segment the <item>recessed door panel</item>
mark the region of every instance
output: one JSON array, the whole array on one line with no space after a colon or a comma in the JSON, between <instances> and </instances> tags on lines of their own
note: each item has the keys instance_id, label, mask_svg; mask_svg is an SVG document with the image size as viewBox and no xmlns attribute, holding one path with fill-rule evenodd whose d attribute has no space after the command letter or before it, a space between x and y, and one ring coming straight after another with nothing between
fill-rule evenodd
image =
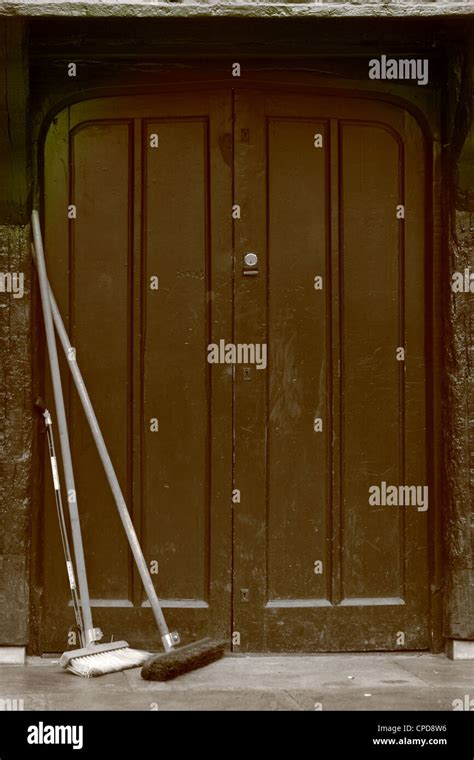
<instances>
[{"instance_id":1,"label":"recessed door panel","mask_svg":"<svg viewBox=\"0 0 474 760\"><path fill-rule=\"evenodd\" d=\"M209 403L210 367L203 355L210 329L211 305L207 296L210 281L208 205L209 185L207 173L208 139L207 122L202 120L170 122L145 122L144 143L153 134L159 135L160 148L154 151L144 150L144 192L146 216L146 243L147 281L159 272L159 290L149 292L145 300L143 385L144 415L149 424L144 436L143 476L145 485L147 550L150 557L156 557L160 568L160 585L166 598L183 598L207 604L209 597L209 495L211 408ZM154 418L159 430L151 433Z\"/></svg>"},{"instance_id":2,"label":"recessed door panel","mask_svg":"<svg viewBox=\"0 0 474 760\"><path fill-rule=\"evenodd\" d=\"M403 152L397 134L377 124L344 123L340 125L341 235L340 261L342 301L341 316L341 456L343 463L341 486L341 523L342 533L341 600L398 599L404 597L404 525L403 510L381 506L377 509L368 507L368 488L383 481L389 483L402 483L403 471L400 466L404 456L403 423L405 412L403 400L404 382L404 362L396 360L397 347L403 347L403 221L396 218L397 205L403 201Z\"/></svg>"},{"instance_id":3,"label":"recessed door panel","mask_svg":"<svg viewBox=\"0 0 474 760\"><path fill-rule=\"evenodd\" d=\"M127 431L130 414L130 350L128 330L130 303L129 266L131 254L130 233L129 195L131 163L130 147L131 123L117 122L85 124L71 132L70 149L74 169L71 173L70 197L75 209L77 224L71 218L70 231L69 283L72 295L70 303L70 336L86 383L92 398L100 399L97 414L110 446L110 451L123 492L130 496L128 465L130 453ZM111 493L77 396L71 393L70 402L74 472L81 491L81 505L92 505L85 513L82 522L84 539L89 550L88 577L91 596L96 599L120 601L129 598L129 568L126 542L117 513L113 508ZM101 504L100 510L92 507Z\"/></svg>"},{"instance_id":4,"label":"recessed door panel","mask_svg":"<svg viewBox=\"0 0 474 760\"><path fill-rule=\"evenodd\" d=\"M268 512L268 600L327 597L327 585L324 575L315 576L310 559L324 555L328 536L328 462L326 440L328 397L327 359L328 291L324 287L328 272L327 267L329 240L327 220L329 176L326 151L314 147L315 134L325 142L329 139L327 123L272 118L267 121L268 200L269 228L267 338L269 349L267 426L268 436L266 463L268 478L267 500L271 507ZM321 435L315 435L314 428L324 427Z\"/></svg>"}]
</instances>

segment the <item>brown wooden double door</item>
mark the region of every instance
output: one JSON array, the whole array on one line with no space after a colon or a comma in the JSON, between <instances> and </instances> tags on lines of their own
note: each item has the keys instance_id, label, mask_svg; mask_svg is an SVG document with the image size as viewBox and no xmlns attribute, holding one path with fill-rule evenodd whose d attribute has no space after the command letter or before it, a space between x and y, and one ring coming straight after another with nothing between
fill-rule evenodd
<instances>
[{"instance_id":1,"label":"brown wooden double door","mask_svg":"<svg viewBox=\"0 0 474 760\"><path fill-rule=\"evenodd\" d=\"M51 125L45 145L44 222L49 274L99 420L171 627L179 631L183 641L209 634L227 637L235 652L417 649L429 647L428 512L423 506L370 505L369 495L373 486L427 486L425 393L425 178L423 137L415 120L402 108L373 100L310 94L223 90L90 100L62 110ZM109 637L128 639L132 645L158 649L160 639L133 563L94 445L64 364L73 456L95 624ZM68 632L73 622L48 470L45 462L42 650L58 652L68 647ZM208 344L266 344L268 365L208 363ZM256 266L245 266L246 253L256 254Z\"/></svg>"}]
</instances>

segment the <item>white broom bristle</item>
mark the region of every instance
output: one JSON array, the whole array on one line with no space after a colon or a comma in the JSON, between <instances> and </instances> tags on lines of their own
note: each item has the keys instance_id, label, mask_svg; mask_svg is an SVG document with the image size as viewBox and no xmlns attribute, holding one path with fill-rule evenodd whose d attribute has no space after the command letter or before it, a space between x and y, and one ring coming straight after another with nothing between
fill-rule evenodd
<instances>
[{"instance_id":1,"label":"white broom bristle","mask_svg":"<svg viewBox=\"0 0 474 760\"><path fill-rule=\"evenodd\" d=\"M123 648L105 652L93 653L75 658L70 661L66 669L79 676L88 678L100 676L109 673L121 671L129 668L140 667L151 656L149 652L128 648Z\"/></svg>"}]
</instances>

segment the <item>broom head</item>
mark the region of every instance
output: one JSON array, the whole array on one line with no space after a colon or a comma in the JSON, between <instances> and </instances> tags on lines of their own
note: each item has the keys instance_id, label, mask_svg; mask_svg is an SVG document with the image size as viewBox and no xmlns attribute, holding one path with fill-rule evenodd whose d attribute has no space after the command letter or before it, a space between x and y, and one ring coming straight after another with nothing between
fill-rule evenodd
<instances>
[{"instance_id":1,"label":"broom head","mask_svg":"<svg viewBox=\"0 0 474 760\"><path fill-rule=\"evenodd\" d=\"M94 645L90 647L68 651L63 654L59 662L61 666L70 672L83 677L90 678L141 666L150 658L150 653L145 651L131 649L126 641L121 641Z\"/></svg>"},{"instance_id":2,"label":"broom head","mask_svg":"<svg viewBox=\"0 0 474 760\"><path fill-rule=\"evenodd\" d=\"M206 638L196 642L171 650L167 653L155 655L148 659L141 671L142 678L146 680L161 681L167 681L191 671L201 668L223 657L228 642Z\"/></svg>"}]
</instances>

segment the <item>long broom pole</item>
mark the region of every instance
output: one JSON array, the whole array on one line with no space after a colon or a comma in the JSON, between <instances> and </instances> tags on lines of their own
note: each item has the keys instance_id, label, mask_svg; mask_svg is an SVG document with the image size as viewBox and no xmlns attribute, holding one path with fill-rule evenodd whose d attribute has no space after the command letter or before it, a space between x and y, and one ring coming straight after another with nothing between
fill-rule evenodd
<instances>
[{"instance_id":1,"label":"long broom pole","mask_svg":"<svg viewBox=\"0 0 474 760\"><path fill-rule=\"evenodd\" d=\"M76 582L68 536L61 492L61 487L57 467L57 460L54 441L51 416L49 410L45 409L42 414L45 421L53 483L60 532L63 548L72 600L76 622L79 632L81 648L85 646L85 639L84 626Z\"/></svg>"},{"instance_id":2,"label":"long broom pole","mask_svg":"<svg viewBox=\"0 0 474 760\"><path fill-rule=\"evenodd\" d=\"M67 423L52 315L45 261L38 213L35 209L32 214L32 223L36 254L36 261L41 297L50 367L58 426L62 459L67 492L67 499L70 518L76 568L78 579L86 641L86 646L93 646L95 640L85 562L72 461L69 440Z\"/></svg>"},{"instance_id":3,"label":"long broom pole","mask_svg":"<svg viewBox=\"0 0 474 760\"><path fill-rule=\"evenodd\" d=\"M73 378L76 387L105 471L106 476L112 491L121 520L154 616L160 631L165 652L172 650L175 644L179 642L179 637L170 633L144 557L121 489L84 381L75 357L55 299L51 287L46 278L46 285L49 296L50 309L58 335L68 362Z\"/></svg>"}]
</instances>

